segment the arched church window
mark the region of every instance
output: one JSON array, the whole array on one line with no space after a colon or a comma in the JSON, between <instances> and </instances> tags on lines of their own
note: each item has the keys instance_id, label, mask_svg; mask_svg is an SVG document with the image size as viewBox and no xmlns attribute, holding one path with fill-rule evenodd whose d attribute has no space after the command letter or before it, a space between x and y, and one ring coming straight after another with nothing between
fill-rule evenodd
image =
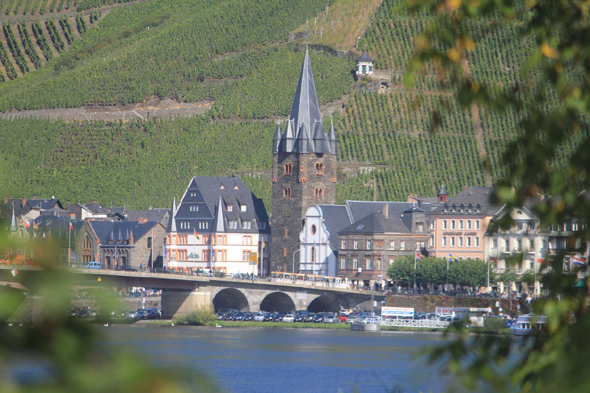
<instances>
[{"instance_id":1,"label":"arched church window","mask_svg":"<svg viewBox=\"0 0 590 393\"><path fill-rule=\"evenodd\" d=\"M286 163L284 166L284 174L287 175L291 175L292 173L292 164L290 163Z\"/></svg>"},{"instance_id":2,"label":"arched church window","mask_svg":"<svg viewBox=\"0 0 590 393\"><path fill-rule=\"evenodd\" d=\"M316 163L315 166L316 171L316 175L320 175L324 174L324 164L322 163Z\"/></svg>"},{"instance_id":3,"label":"arched church window","mask_svg":"<svg viewBox=\"0 0 590 393\"><path fill-rule=\"evenodd\" d=\"M283 189L283 197L287 199L290 199L291 197L291 188L287 187Z\"/></svg>"},{"instance_id":4,"label":"arched church window","mask_svg":"<svg viewBox=\"0 0 590 393\"><path fill-rule=\"evenodd\" d=\"M315 198L316 200L320 200L324 199L324 190L321 188L316 188L315 191Z\"/></svg>"}]
</instances>

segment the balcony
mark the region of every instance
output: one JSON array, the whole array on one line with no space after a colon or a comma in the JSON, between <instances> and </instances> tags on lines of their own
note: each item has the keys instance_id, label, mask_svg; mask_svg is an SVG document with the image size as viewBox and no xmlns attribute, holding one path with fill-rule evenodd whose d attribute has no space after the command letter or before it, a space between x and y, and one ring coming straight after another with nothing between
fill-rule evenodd
<instances>
[{"instance_id":1,"label":"balcony","mask_svg":"<svg viewBox=\"0 0 590 393\"><path fill-rule=\"evenodd\" d=\"M527 248L526 252L529 254L534 254L535 252L534 248Z\"/></svg>"}]
</instances>

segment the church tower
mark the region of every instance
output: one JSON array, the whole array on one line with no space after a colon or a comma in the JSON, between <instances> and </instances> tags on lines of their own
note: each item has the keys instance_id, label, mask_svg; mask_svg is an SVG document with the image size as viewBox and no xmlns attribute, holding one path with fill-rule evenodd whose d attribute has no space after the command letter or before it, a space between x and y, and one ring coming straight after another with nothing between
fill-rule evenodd
<instances>
[{"instance_id":1,"label":"church tower","mask_svg":"<svg viewBox=\"0 0 590 393\"><path fill-rule=\"evenodd\" d=\"M270 271L293 272L293 256L299 245L299 236L307 209L314 205L334 204L336 199L337 155L337 142L333 123L327 135L322 122L308 50L305 55L289 118L282 133L280 123L276 130L273 141L272 196L272 221ZM294 268L298 273L297 262Z\"/></svg>"}]
</instances>

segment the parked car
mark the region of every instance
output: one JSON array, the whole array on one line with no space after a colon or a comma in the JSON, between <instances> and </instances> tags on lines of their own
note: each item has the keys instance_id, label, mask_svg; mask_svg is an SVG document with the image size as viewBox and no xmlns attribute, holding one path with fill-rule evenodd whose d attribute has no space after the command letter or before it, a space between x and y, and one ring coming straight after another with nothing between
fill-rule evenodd
<instances>
[{"instance_id":1,"label":"parked car","mask_svg":"<svg viewBox=\"0 0 590 393\"><path fill-rule=\"evenodd\" d=\"M346 322L349 316L348 314L345 314L341 312L339 314L338 312L337 318L342 322Z\"/></svg>"},{"instance_id":2,"label":"parked car","mask_svg":"<svg viewBox=\"0 0 590 393\"><path fill-rule=\"evenodd\" d=\"M233 315L233 320L236 321L244 321L245 315L245 313L243 312L239 312Z\"/></svg>"},{"instance_id":3,"label":"parked car","mask_svg":"<svg viewBox=\"0 0 590 393\"><path fill-rule=\"evenodd\" d=\"M289 323L290 323L294 322L295 316L294 314L287 314L282 318L282 322Z\"/></svg>"},{"instance_id":4,"label":"parked car","mask_svg":"<svg viewBox=\"0 0 590 393\"><path fill-rule=\"evenodd\" d=\"M320 313L322 312L318 313L317 313L313 321L315 323L323 323L325 318L326 313Z\"/></svg>"},{"instance_id":5,"label":"parked car","mask_svg":"<svg viewBox=\"0 0 590 393\"><path fill-rule=\"evenodd\" d=\"M323 322L326 323L340 323L341 321L336 315L332 314L327 314L329 315L326 315Z\"/></svg>"},{"instance_id":6,"label":"parked car","mask_svg":"<svg viewBox=\"0 0 590 393\"><path fill-rule=\"evenodd\" d=\"M266 314L265 312L264 318L264 322L272 322L274 317L274 314L272 313L267 312Z\"/></svg>"},{"instance_id":7,"label":"parked car","mask_svg":"<svg viewBox=\"0 0 590 393\"><path fill-rule=\"evenodd\" d=\"M122 271L137 272L138 270L129 266L125 266L117 265L115 268L116 271Z\"/></svg>"},{"instance_id":8,"label":"parked car","mask_svg":"<svg viewBox=\"0 0 590 393\"><path fill-rule=\"evenodd\" d=\"M137 310L131 310L126 313L126 318L133 319L135 319L137 316Z\"/></svg>"},{"instance_id":9,"label":"parked car","mask_svg":"<svg viewBox=\"0 0 590 393\"><path fill-rule=\"evenodd\" d=\"M314 321L316 314L314 313L309 313L305 318L305 322L314 322Z\"/></svg>"},{"instance_id":10,"label":"parked car","mask_svg":"<svg viewBox=\"0 0 590 393\"><path fill-rule=\"evenodd\" d=\"M262 312L258 312L254 317L254 321L257 322L264 322L266 313Z\"/></svg>"},{"instance_id":11,"label":"parked car","mask_svg":"<svg viewBox=\"0 0 590 393\"><path fill-rule=\"evenodd\" d=\"M78 316L79 308L75 307L71 308L70 308L69 312L69 316L72 317L76 317Z\"/></svg>"},{"instance_id":12,"label":"parked car","mask_svg":"<svg viewBox=\"0 0 590 393\"><path fill-rule=\"evenodd\" d=\"M352 315L351 317L350 315L346 321L346 323L351 324L356 323L360 323L361 319L358 315Z\"/></svg>"},{"instance_id":13,"label":"parked car","mask_svg":"<svg viewBox=\"0 0 590 393\"><path fill-rule=\"evenodd\" d=\"M89 308L87 307L82 307L78 310L77 317L78 318L88 318L89 316Z\"/></svg>"},{"instance_id":14,"label":"parked car","mask_svg":"<svg viewBox=\"0 0 590 393\"><path fill-rule=\"evenodd\" d=\"M307 314L299 313L297 314L296 314L294 318L294 322L305 322L305 318L307 317Z\"/></svg>"},{"instance_id":15,"label":"parked car","mask_svg":"<svg viewBox=\"0 0 590 393\"><path fill-rule=\"evenodd\" d=\"M136 314L135 318L138 319L147 319L148 311L149 310L141 309Z\"/></svg>"},{"instance_id":16,"label":"parked car","mask_svg":"<svg viewBox=\"0 0 590 393\"><path fill-rule=\"evenodd\" d=\"M85 268L90 269L101 269L101 263L99 262L88 262L85 267Z\"/></svg>"},{"instance_id":17,"label":"parked car","mask_svg":"<svg viewBox=\"0 0 590 393\"><path fill-rule=\"evenodd\" d=\"M245 312L244 319L242 320L247 321L253 321L254 317L255 314L251 312L247 312L246 314Z\"/></svg>"},{"instance_id":18,"label":"parked car","mask_svg":"<svg viewBox=\"0 0 590 393\"><path fill-rule=\"evenodd\" d=\"M155 309L148 309L147 312L145 319L160 319L161 317L161 315L159 311Z\"/></svg>"}]
</instances>

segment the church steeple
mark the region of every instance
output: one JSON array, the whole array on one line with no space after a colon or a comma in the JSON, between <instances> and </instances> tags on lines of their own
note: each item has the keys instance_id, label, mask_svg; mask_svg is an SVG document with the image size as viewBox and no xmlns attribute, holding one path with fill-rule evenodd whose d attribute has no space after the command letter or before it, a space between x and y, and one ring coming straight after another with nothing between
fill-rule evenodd
<instances>
[{"instance_id":1,"label":"church steeple","mask_svg":"<svg viewBox=\"0 0 590 393\"><path fill-rule=\"evenodd\" d=\"M322 121L321 117L319 105L316 92L311 63L307 48L294 98L290 113L289 119L294 120L294 129L298 134L301 129L301 125L305 124L307 128L309 144L313 143L310 133L314 131L316 121ZM296 138L299 139L299 134Z\"/></svg>"}]
</instances>

